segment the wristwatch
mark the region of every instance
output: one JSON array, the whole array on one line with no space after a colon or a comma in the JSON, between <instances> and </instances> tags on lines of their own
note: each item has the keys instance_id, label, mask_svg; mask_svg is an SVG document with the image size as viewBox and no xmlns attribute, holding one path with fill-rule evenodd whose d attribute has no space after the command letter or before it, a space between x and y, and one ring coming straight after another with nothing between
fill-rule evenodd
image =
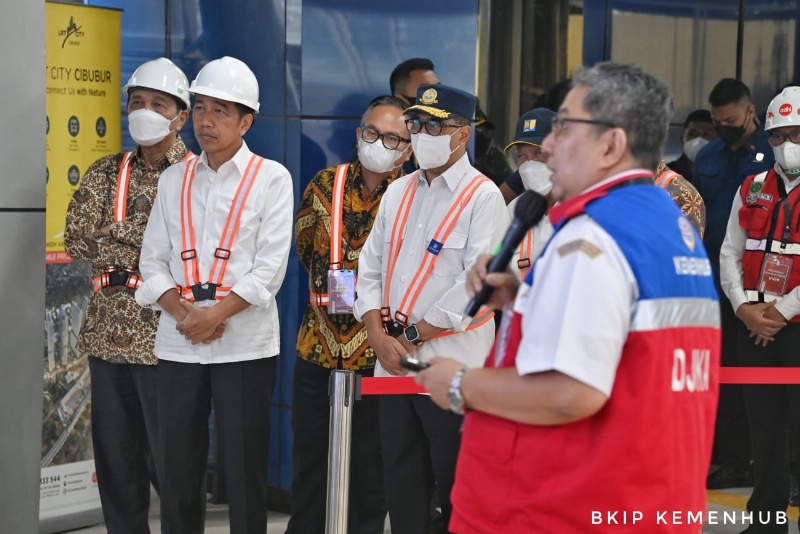
<instances>
[{"instance_id":1,"label":"wristwatch","mask_svg":"<svg viewBox=\"0 0 800 534\"><path fill-rule=\"evenodd\" d=\"M403 333L406 340L413 345L418 346L424 342L420 338L418 330L416 324L412 324L405 328Z\"/></svg>"},{"instance_id":2,"label":"wristwatch","mask_svg":"<svg viewBox=\"0 0 800 534\"><path fill-rule=\"evenodd\" d=\"M465 368L461 368L456 372L451 381L448 393L448 399L450 407L450 410L457 414L462 415L464 414L464 400L461 391L461 381L467 369Z\"/></svg>"}]
</instances>

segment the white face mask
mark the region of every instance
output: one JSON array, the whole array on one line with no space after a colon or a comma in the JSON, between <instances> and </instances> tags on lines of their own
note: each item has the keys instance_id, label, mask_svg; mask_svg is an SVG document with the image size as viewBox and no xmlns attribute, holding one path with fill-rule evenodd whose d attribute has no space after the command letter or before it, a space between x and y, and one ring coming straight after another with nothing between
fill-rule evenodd
<instances>
[{"instance_id":1,"label":"white face mask","mask_svg":"<svg viewBox=\"0 0 800 534\"><path fill-rule=\"evenodd\" d=\"M696 137L689 140L684 143L683 150L684 153L691 162L694 162L697 155L702 148L710 142L702 137Z\"/></svg>"},{"instance_id":2,"label":"white face mask","mask_svg":"<svg viewBox=\"0 0 800 534\"><path fill-rule=\"evenodd\" d=\"M520 165L518 170L524 186L526 190L530 190L543 195L547 194L552 190L553 185L550 179L553 173L546 165L538 161L529 160L524 162Z\"/></svg>"},{"instance_id":3,"label":"white face mask","mask_svg":"<svg viewBox=\"0 0 800 534\"><path fill-rule=\"evenodd\" d=\"M403 152L395 149L386 149L379 140L373 143L368 143L359 138L358 141L358 157L363 166L370 171L377 173L383 173L390 172L399 166L393 163L402 156Z\"/></svg>"},{"instance_id":4,"label":"white face mask","mask_svg":"<svg viewBox=\"0 0 800 534\"><path fill-rule=\"evenodd\" d=\"M784 171L791 174L795 174L800 168L800 145L792 143L792 142L788 140L779 146L773 148L776 161Z\"/></svg>"},{"instance_id":5,"label":"white face mask","mask_svg":"<svg viewBox=\"0 0 800 534\"><path fill-rule=\"evenodd\" d=\"M171 133L170 126L180 115L171 120L164 117L157 112L145 109L139 109L132 112L128 115L129 125L129 132L134 141L139 145L150 146L157 144L165 138Z\"/></svg>"},{"instance_id":6,"label":"white face mask","mask_svg":"<svg viewBox=\"0 0 800 534\"><path fill-rule=\"evenodd\" d=\"M411 142L414 153L421 169L432 169L440 167L446 164L450 156L457 148L450 151L450 138L455 134L434 136L426 133L418 133L416 134L411 134Z\"/></svg>"}]
</instances>

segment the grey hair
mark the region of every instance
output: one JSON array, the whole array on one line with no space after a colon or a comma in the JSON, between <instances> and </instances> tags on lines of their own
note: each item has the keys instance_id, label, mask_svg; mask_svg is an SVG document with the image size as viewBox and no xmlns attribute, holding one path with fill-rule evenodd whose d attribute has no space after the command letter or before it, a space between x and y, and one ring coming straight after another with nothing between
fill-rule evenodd
<instances>
[{"instance_id":1,"label":"grey hair","mask_svg":"<svg viewBox=\"0 0 800 534\"><path fill-rule=\"evenodd\" d=\"M671 92L665 83L656 77L645 72L637 66L606 62L579 70L573 81L573 87L582 86L588 89L583 101L583 107L591 115L592 119L610 123L624 130L627 134L630 154L643 168L652 169L657 168L662 156L662 150L666 137L666 126L671 119L673 106Z\"/></svg>"},{"instance_id":2,"label":"grey hair","mask_svg":"<svg viewBox=\"0 0 800 534\"><path fill-rule=\"evenodd\" d=\"M394 96L385 95L383 96L379 96L373 99L367 106L362 116L361 121L362 126L366 124L368 117L372 110L381 105L393 106L403 111L409 107L409 104L404 100Z\"/></svg>"}]
</instances>

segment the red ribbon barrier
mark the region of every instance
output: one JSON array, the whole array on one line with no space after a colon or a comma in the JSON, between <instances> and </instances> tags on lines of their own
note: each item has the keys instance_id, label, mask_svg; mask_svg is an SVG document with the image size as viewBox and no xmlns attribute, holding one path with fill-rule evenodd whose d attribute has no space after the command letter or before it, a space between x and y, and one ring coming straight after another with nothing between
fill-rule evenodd
<instances>
[{"instance_id":1,"label":"red ribbon barrier","mask_svg":"<svg viewBox=\"0 0 800 534\"><path fill-rule=\"evenodd\" d=\"M720 367L720 384L800 384L800 367L765 368L761 367ZM425 389L416 383L413 377L376 377L372 378L363 378L361 382L361 395L400 394L407 394L426 393Z\"/></svg>"}]
</instances>

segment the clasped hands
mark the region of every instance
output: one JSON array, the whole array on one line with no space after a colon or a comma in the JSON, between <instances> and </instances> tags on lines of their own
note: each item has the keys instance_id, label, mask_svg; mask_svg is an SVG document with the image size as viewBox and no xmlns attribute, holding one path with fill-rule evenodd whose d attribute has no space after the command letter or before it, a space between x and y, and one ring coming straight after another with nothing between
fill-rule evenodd
<instances>
[{"instance_id":1,"label":"clasped hands","mask_svg":"<svg viewBox=\"0 0 800 534\"><path fill-rule=\"evenodd\" d=\"M743 321L750 332L750 338L755 337L755 344L766 347L769 342L774 341L774 336L787 324L786 320L774 305L778 302L774 300L770 302L760 303L746 303L741 305L736 311L736 315Z\"/></svg>"},{"instance_id":2,"label":"clasped hands","mask_svg":"<svg viewBox=\"0 0 800 534\"><path fill-rule=\"evenodd\" d=\"M225 321L219 319L214 306L210 307L200 307L184 299L180 299L181 308L185 311L185 315L177 321L176 328L187 340L191 341L193 345L199 343L208 344L222 337L225 327Z\"/></svg>"}]
</instances>

